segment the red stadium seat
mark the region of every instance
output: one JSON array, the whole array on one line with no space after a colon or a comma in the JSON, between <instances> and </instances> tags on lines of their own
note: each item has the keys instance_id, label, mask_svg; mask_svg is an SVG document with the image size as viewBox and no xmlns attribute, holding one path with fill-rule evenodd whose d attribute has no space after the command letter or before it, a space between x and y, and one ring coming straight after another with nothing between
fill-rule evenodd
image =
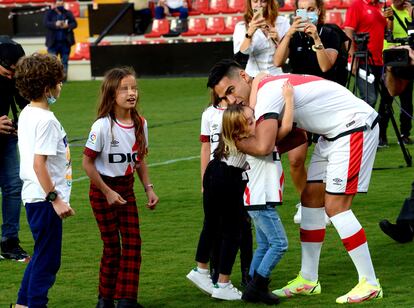
<instances>
[{"instance_id":1,"label":"red stadium seat","mask_svg":"<svg viewBox=\"0 0 414 308\"><path fill-rule=\"evenodd\" d=\"M65 9L69 10L73 13L74 17L80 17L80 5L78 1L75 1L71 2L65 2L64 5Z\"/></svg>"},{"instance_id":2,"label":"red stadium seat","mask_svg":"<svg viewBox=\"0 0 414 308\"><path fill-rule=\"evenodd\" d=\"M6 5L4 6L9 5L15 3L15 1L13 0L0 0L0 6Z\"/></svg>"},{"instance_id":3,"label":"red stadium seat","mask_svg":"<svg viewBox=\"0 0 414 308\"><path fill-rule=\"evenodd\" d=\"M245 11L245 0L229 0L228 5L230 11L237 12L241 13Z\"/></svg>"},{"instance_id":4,"label":"red stadium seat","mask_svg":"<svg viewBox=\"0 0 414 308\"><path fill-rule=\"evenodd\" d=\"M279 7L279 11L293 11L295 8L295 1L293 0L285 0L284 6L280 8Z\"/></svg>"},{"instance_id":5,"label":"red stadium seat","mask_svg":"<svg viewBox=\"0 0 414 308\"><path fill-rule=\"evenodd\" d=\"M353 0L342 0L341 3L341 8L347 9L346 8L350 7L351 3L352 5Z\"/></svg>"},{"instance_id":6,"label":"red stadium seat","mask_svg":"<svg viewBox=\"0 0 414 308\"><path fill-rule=\"evenodd\" d=\"M192 36L201 35L205 33L206 29L206 22L205 18L199 17L193 17L195 18L190 18L188 24L188 31L181 34L183 36Z\"/></svg>"},{"instance_id":7,"label":"red stadium seat","mask_svg":"<svg viewBox=\"0 0 414 308\"><path fill-rule=\"evenodd\" d=\"M329 10L329 9L340 8L342 7L342 1L340 0L326 0L324 1L325 5L325 8Z\"/></svg>"},{"instance_id":8,"label":"red stadium seat","mask_svg":"<svg viewBox=\"0 0 414 308\"><path fill-rule=\"evenodd\" d=\"M153 21L152 28L151 32L144 35L147 38L154 38L162 36L164 34L168 33L170 29L170 25L168 20L165 18L163 19L154 19Z\"/></svg>"},{"instance_id":9,"label":"red stadium seat","mask_svg":"<svg viewBox=\"0 0 414 308\"><path fill-rule=\"evenodd\" d=\"M86 60L90 60L90 43L88 42L78 42L77 44L76 42L74 54L70 57L70 60L81 60L85 59Z\"/></svg>"},{"instance_id":10,"label":"red stadium seat","mask_svg":"<svg viewBox=\"0 0 414 308\"><path fill-rule=\"evenodd\" d=\"M219 34L223 32L225 28L225 26L224 17L220 16L218 17L210 17L207 19L206 30L202 35L208 35Z\"/></svg>"},{"instance_id":11,"label":"red stadium seat","mask_svg":"<svg viewBox=\"0 0 414 308\"><path fill-rule=\"evenodd\" d=\"M340 27L342 27L343 22L342 17L342 13L339 11L328 11L326 14L325 23L330 23L338 25Z\"/></svg>"},{"instance_id":12,"label":"red stadium seat","mask_svg":"<svg viewBox=\"0 0 414 308\"><path fill-rule=\"evenodd\" d=\"M225 27L224 30L219 34L233 34L235 26L238 22L243 21L243 16L239 15L237 16L228 16L226 19L225 23Z\"/></svg>"},{"instance_id":13,"label":"red stadium seat","mask_svg":"<svg viewBox=\"0 0 414 308\"><path fill-rule=\"evenodd\" d=\"M228 5L227 0L211 0L210 2L209 11L204 14L212 14L227 13L231 13L228 8Z\"/></svg>"},{"instance_id":14,"label":"red stadium seat","mask_svg":"<svg viewBox=\"0 0 414 308\"><path fill-rule=\"evenodd\" d=\"M195 0L192 6L193 15L196 11L197 12L199 16L199 14L207 14L205 13L209 12L209 0Z\"/></svg>"}]
</instances>

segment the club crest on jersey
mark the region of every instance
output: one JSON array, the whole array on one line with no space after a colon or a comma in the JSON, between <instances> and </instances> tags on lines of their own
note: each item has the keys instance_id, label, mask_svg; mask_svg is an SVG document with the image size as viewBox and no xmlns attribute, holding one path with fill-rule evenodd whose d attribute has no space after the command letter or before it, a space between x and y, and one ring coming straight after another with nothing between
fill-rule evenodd
<instances>
[{"instance_id":1,"label":"club crest on jersey","mask_svg":"<svg viewBox=\"0 0 414 308\"><path fill-rule=\"evenodd\" d=\"M111 147L118 147L119 145L118 146L119 142L120 141L118 141L114 139L114 140L111 141Z\"/></svg>"},{"instance_id":2,"label":"club crest on jersey","mask_svg":"<svg viewBox=\"0 0 414 308\"><path fill-rule=\"evenodd\" d=\"M133 162L137 162L138 153L111 153L108 155L109 161L109 163L122 163L129 162L127 163Z\"/></svg>"},{"instance_id":3,"label":"club crest on jersey","mask_svg":"<svg viewBox=\"0 0 414 308\"><path fill-rule=\"evenodd\" d=\"M89 142L93 144L95 144L97 137L95 132L91 132L89 136L88 141Z\"/></svg>"}]
</instances>

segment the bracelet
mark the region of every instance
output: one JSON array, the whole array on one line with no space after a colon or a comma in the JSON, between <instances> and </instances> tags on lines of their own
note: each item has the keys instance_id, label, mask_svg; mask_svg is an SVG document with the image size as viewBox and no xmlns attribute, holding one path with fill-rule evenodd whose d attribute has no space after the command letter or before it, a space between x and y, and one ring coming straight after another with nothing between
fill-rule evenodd
<instances>
[{"instance_id":1,"label":"bracelet","mask_svg":"<svg viewBox=\"0 0 414 308\"><path fill-rule=\"evenodd\" d=\"M322 50L324 48L323 44L320 44L316 45L312 45L312 49L315 53L317 50Z\"/></svg>"},{"instance_id":2,"label":"bracelet","mask_svg":"<svg viewBox=\"0 0 414 308\"><path fill-rule=\"evenodd\" d=\"M149 188L154 189L154 185L152 184L147 184L146 186L145 184L144 191L147 192Z\"/></svg>"}]
</instances>

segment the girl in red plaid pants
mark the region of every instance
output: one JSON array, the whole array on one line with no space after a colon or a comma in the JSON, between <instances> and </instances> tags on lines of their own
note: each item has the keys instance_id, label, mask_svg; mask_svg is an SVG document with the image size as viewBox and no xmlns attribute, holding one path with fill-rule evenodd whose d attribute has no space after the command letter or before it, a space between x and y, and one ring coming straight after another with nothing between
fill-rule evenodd
<instances>
[{"instance_id":1,"label":"girl in red plaid pants","mask_svg":"<svg viewBox=\"0 0 414 308\"><path fill-rule=\"evenodd\" d=\"M147 207L153 210L158 202L158 198L154 191L148 175L148 169L144 159L147 152L148 138L146 121L135 108L139 98L134 70L127 68L115 68L106 73L101 89L101 96L97 119L92 126L84 151L83 166L91 181L89 196L91 205L99 228L104 246L101 260L99 280L99 294L97 308L114 308L116 299L118 308L130 308L141 307L137 302L140 264L141 260L141 240L137 207L133 188L134 180L134 170L136 170L146 193L148 200Z\"/></svg>"}]
</instances>

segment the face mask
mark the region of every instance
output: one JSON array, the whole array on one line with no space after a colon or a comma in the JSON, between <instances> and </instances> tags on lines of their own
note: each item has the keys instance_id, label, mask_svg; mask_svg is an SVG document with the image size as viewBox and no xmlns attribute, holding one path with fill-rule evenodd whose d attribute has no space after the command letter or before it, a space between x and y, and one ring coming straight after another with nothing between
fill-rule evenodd
<instances>
[{"instance_id":1,"label":"face mask","mask_svg":"<svg viewBox=\"0 0 414 308\"><path fill-rule=\"evenodd\" d=\"M64 8L64 6L57 6L57 9L61 12L63 12Z\"/></svg>"},{"instance_id":2,"label":"face mask","mask_svg":"<svg viewBox=\"0 0 414 308\"><path fill-rule=\"evenodd\" d=\"M47 97L47 101L48 105L52 105L56 103L56 101L57 101L55 97L51 95L50 97Z\"/></svg>"},{"instance_id":3,"label":"face mask","mask_svg":"<svg viewBox=\"0 0 414 308\"><path fill-rule=\"evenodd\" d=\"M312 24L316 25L318 21L318 14L315 12L309 12L308 11L307 16L309 20Z\"/></svg>"}]
</instances>

